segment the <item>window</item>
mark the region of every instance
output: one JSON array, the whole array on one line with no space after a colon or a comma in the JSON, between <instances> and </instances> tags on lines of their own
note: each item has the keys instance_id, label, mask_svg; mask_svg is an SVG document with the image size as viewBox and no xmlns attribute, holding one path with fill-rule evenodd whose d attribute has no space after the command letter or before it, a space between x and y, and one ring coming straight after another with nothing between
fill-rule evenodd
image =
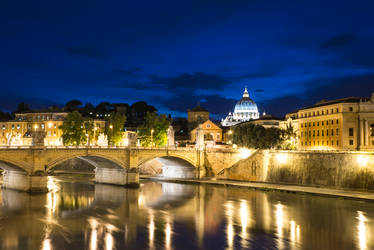
<instances>
[{"instance_id":1,"label":"window","mask_svg":"<svg viewBox=\"0 0 374 250\"><path fill-rule=\"evenodd\" d=\"M319 130L317 130L317 136L319 136Z\"/></svg>"},{"instance_id":2,"label":"window","mask_svg":"<svg viewBox=\"0 0 374 250\"><path fill-rule=\"evenodd\" d=\"M324 130L321 130L321 135L324 136Z\"/></svg>"},{"instance_id":3,"label":"window","mask_svg":"<svg viewBox=\"0 0 374 250\"><path fill-rule=\"evenodd\" d=\"M326 132L326 136L329 136L329 130L327 128Z\"/></svg>"},{"instance_id":4,"label":"window","mask_svg":"<svg viewBox=\"0 0 374 250\"><path fill-rule=\"evenodd\" d=\"M354 131L353 128L349 128L349 136L353 136L354 135Z\"/></svg>"},{"instance_id":5,"label":"window","mask_svg":"<svg viewBox=\"0 0 374 250\"><path fill-rule=\"evenodd\" d=\"M331 109L330 111L331 115L333 113L333 109Z\"/></svg>"},{"instance_id":6,"label":"window","mask_svg":"<svg viewBox=\"0 0 374 250\"><path fill-rule=\"evenodd\" d=\"M315 126L315 122L313 122L313 126Z\"/></svg>"},{"instance_id":7,"label":"window","mask_svg":"<svg viewBox=\"0 0 374 250\"><path fill-rule=\"evenodd\" d=\"M303 146L303 142L301 142L301 146Z\"/></svg>"},{"instance_id":8,"label":"window","mask_svg":"<svg viewBox=\"0 0 374 250\"><path fill-rule=\"evenodd\" d=\"M353 112L353 107L349 107L349 111L352 112Z\"/></svg>"},{"instance_id":9,"label":"window","mask_svg":"<svg viewBox=\"0 0 374 250\"><path fill-rule=\"evenodd\" d=\"M332 128L331 130L331 136L335 135L334 134L334 132Z\"/></svg>"},{"instance_id":10,"label":"window","mask_svg":"<svg viewBox=\"0 0 374 250\"><path fill-rule=\"evenodd\" d=\"M339 111L338 107L337 109L336 107L336 113L340 112Z\"/></svg>"},{"instance_id":11,"label":"window","mask_svg":"<svg viewBox=\"0 0 374 250\"><path fill-rule=\"evenodd\" d=\"M331 125L335 124L334 123L333 119L332 121L331 119Z\"/></svg>"},{"instance_id":12,"label":"window","mask_svg":"<svg viewBox=\"0 0 374 250\"><path fill-rule=\"evenodd\" d=\"M319 122L317 122L317 126L319 126Z\"/></svg>"},{"instance_id":13,"label":"window","mask_svg":"<svg viewBox=\"0 0 374 250\"><path fill-rule=\"evenodd\" d=\"M303 128L303 124L301 124L301 128Z\"/></svg>"},{"instance_id":14,"label":"window","mask_svg":"<svg viewBox=\"0 0 374 250\"><path fill-rule=\"evenodd\" d=\"M326 145L329 145L328 141L326 141Z\"/></svg>"},{"instance_id":15,"label":"window","mask_svg":"<svg viewBox=\"0 0 374 250\"><path fill-rule=\"evenodd\" d=\"M216 139L220 139L220 134L216 134Z\"/></svg>"},{"instance_id":16,"label":"window","mask_svg":"<svg viewBox=\"0 0 374 250\"><path fill-rule=\"evenodd\" d=\"M331 145L334 145L334 141L331 141Z\"/></svg>"},{"instance_id":17,"label":"window","mask_svg":"<svg viewBox=\"0 0 374 250\"><path fill-rule=\"evenodd\" d=\"M329 121L326 121L326 125L329 125Z\"/></svg>"},{"instance_id":18,"label":"window","mask_svg":"<svg viewBox=\"0 0 374 250\"><path fill-rule=\"evenodd\" d=\"M353 140L349 140L349 145L353 145Z\"/></svg>"},{"instance_id":19,"label":"window","mask_svg":"<svg viewBox=\"0 0 374 250\"><path fill-rule=\"evenodd\" d=\"M324 121L321 122L322 126L324 125Z\"/></svg>"},{"instance_id":20,"label":"window","mask_svg":"<svg viewBox=\"0 0 374 250\"><path fill-rule=\"evenodd\" d=\"M315 136L315 131L313 129L313 136Z\"/></svg>"},{"instance_id":21,"label":"window","mask_svg":"<svg viewBox=\"0 0 374 250\"><path fill-rule=\"evenodd\" d=\"M374 138L374 123L370 125L370 132L371 136L373 136Z\"/></svg>"},{"instance_id":22,"label":"window","mask_svg":"<svg viewBox=\"0 0 374 250\"><path fill-rule=\"evenodd\" d=\"M336 120L336 124L339 124L339 120Z\"/></svg>"},{"instance_id":23,"label":"window","mask_svg":"<svg viewBox=\"0 0 374 250\"><path fill-rule=\"evenodd\" d=\"M337 147L339 145L339 141L337 139L336 143Z\"/></svg>"},{"instance_id":24,"label":"window","mask_svg":"<svg viewBox=\"0 0 374 250\"><path fill-rule=\"evenodd\" d=\"M336 132L336 136L340 135L339 134L339 129L337 127Z\"/></svg>"}]
</instances>

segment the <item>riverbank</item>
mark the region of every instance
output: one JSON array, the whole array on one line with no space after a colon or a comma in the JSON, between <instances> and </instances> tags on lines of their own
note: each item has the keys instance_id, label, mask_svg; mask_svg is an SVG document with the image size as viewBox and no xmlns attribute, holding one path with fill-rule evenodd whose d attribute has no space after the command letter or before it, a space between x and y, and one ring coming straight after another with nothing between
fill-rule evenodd
<instances>
[{"instance_id":1,"label":"riverbank","mask_svg":"<svg viewBox=\"0 0 374 250\"><path fill-rule=\"evenodd\" d=\"M198 184L218 185L228 187L234 187L263 190L266 191L270 190L274 190L286 192L299 193L327 196L339 198L343 198L370 201L374 202L374 193L358 191L354 190L338 189L334 189L322 187L313 187L294 185L277 184L260 182L250 182L229 180L199 179L177 179L167 178L155 176L140 176L140 179L145 179L157 181L173 182L177 183Z\"/></svg>"}]
</instances>

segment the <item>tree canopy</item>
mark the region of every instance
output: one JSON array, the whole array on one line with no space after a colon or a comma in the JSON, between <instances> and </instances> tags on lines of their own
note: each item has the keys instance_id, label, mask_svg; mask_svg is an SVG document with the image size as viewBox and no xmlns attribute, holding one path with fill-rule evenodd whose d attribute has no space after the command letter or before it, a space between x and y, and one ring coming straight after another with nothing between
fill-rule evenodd
<instances>
[{"instance_id":1,"label":"tree canopy","mask_svg":"<svg viewBox=\"0 0 374 250\"><path fill-rule=\"evenodd\" d=\"M162 146L166 145L167 141L167 131L170 125L170 121L167 119L166 115L159 115L155 112L147 112L146 119L145 123L138 127L138 136L140 140L142 146Z\"/></svg>"},{"instance_id":2,"label":"tree canopy","mask_svg":"<svg viewBox=\"0 0 374 250\"><path fill-rule=\"evenodd\" d=\"M256 148L265 149L269 148L273 148L279 146L282 141L282 131L277 128L265 128L261 125L247 124L242 124L234 127L233 138L233 143L241 147Z\"/></svg>"},{"instance_id":3,"label":"tree canopy","mask_svg":"<svg viewBox=\"0 0 374 250\"><path fill-rule=\"evenodd\" d=\"M119 113L111 113L109 117L106 119L105 128L105 133L107 136L109 145L117 145L121 142L122 136L124 125L126 121L126 116Z\"/></svg>"},{"instance_id":4,"label":"tree canopy","mask_svg":"<svg viewBox=\"0 0 374 250\"><path fill-rule=\"evenodd\" d=\"M93 130L94 128L93 123L90 119L85 119L78 111L74 111L70 113L69 113L63 123L60 127L58 128L62 130L62 137L64 145L81 145L86 143L87 142L87 138L86 134L89 135L93 134Z\"/></svg>"}]
</instances>

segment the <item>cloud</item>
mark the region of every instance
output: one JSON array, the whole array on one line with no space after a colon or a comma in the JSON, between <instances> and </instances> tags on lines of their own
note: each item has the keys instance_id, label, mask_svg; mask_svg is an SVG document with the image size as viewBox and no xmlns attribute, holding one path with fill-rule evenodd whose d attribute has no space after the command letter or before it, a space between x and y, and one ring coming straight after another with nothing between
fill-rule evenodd
<instances>
[{"instance_id":1,"label":"cloud","mask_svg":"<svg viewBox=\"0 0 374 250\"><path fill-rule=\"evenodd\" d=\"M374 94L374 74L366 74L364 75L351 75L343 77L317 78L303 83L306 88L303 95L290 95L274 98L260 103L266 112L278 116L283 116L287 113L295 111L295 110L315 104L323 99L330 100L338 99L348 97L370 97L373 92Z\"/></svg>"},{"instance_id":2,"label":"cloud","mask_svg":"<svg viewBox=\"0 0 374 250\"><path fill-rule=\"evenodd\" d=\"M84 46L65 46L63 47L65 51L74 56L88 57L91 58L101 58L105 56L97 49L92 47Z\"/></svg>"},{"instance_id":3,"label":"cloud","mask_svg":"<svg viewBox=\"0 0 374 250\"><path fill-rule=\"evenodd\" d=\"M328 39L322 43L321 47L327 49L332 49L345 46L346 45L350 44L354 41L356 40L356 35L353 33L346 33L338 35L337 35Z\"/></svg>"},{"instance_id":4,"label":"cloud","mask_svg":"<svg viewBox=\"0 0 374 250\"><path fill-rule=\"evenodd\" d=\"M210 112L215 118L219 118L225 115L233 109L235 104L237 100L223 97L219 95L197 95L189 91L177 90L173 96L169 97L161 96L159 95L152 98L153 103L158 103L169 110L182 113L186 113L188 109L190 109L196 106L198 102Z\"/></svg>"}]
</instances>

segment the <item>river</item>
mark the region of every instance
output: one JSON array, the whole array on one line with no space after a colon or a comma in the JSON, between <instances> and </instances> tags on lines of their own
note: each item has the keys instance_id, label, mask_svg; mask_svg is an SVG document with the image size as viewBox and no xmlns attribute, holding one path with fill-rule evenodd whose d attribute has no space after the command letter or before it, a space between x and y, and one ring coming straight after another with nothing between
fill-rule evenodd
<instances>
[{"instance_id":1,"label":"river","mask_svg":"<svg viewBox=\"0 0 374 250\"><path fill-rule=\"evenodd\" d=\"M164 182L142 181L139 189L128 189L115 186L94 184L91 179L81 176L73 177L50 177L49 184L53 191L46 194L32 195L12 190L0 189L0 249L149 249L374 249L374 212L374 203L325 197L277 192L269 192L204 185L179 184Z\"/></svg>"}]
</instances>

